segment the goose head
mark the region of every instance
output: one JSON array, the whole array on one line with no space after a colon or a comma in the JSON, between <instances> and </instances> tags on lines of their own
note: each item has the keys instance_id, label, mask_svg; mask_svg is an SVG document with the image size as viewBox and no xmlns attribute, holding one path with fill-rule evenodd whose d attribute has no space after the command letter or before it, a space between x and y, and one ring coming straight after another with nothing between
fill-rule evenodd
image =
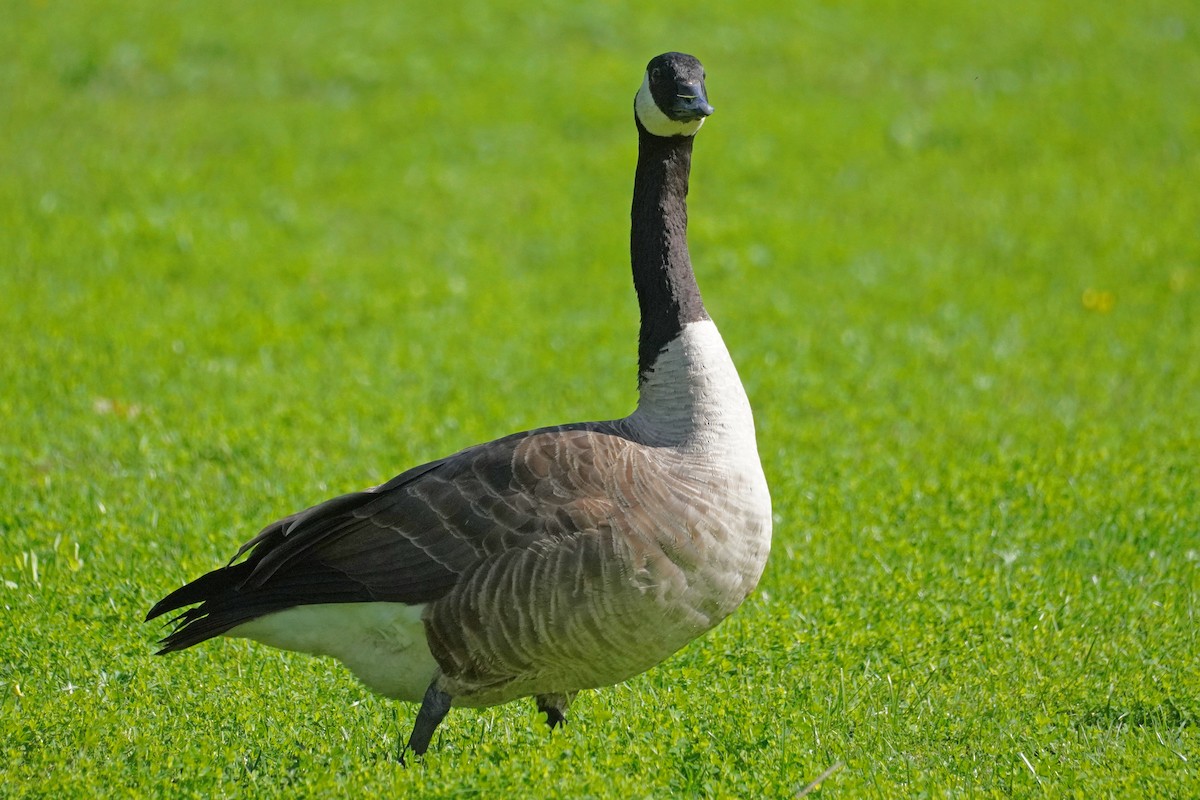
<instances>
[{"instance_id":1,"label":"goose head","mask_svg":"<svg viewBox=\"0 0 1200 800\"><path fill-rule=\"evenodd\" d=\"M699 130L705 118L713 113L713 107L708 103L705 86L705 72L700 62L693 56L676 52L669 52L656 57L649 62L643 83L635 98L635 117L641 129L657 137L692 136Z\"/></svg>"}]
</instances>

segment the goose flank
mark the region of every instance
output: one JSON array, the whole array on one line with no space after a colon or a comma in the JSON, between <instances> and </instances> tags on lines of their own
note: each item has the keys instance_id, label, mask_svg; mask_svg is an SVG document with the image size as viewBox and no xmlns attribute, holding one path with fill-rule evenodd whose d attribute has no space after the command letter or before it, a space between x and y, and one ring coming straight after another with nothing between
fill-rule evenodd
<instances>
[{"instance_id":1,"label":"goose flank","mask_svg":"<svg viewBox=\"0 0 1200 800\"><path fill-rule=\"evenodd\" d=\"M756 586L767 559L771 533L770 500L757 449L751 409L732 360L704 306L688 254L686 203L694 137L713 109L707 101L704 69L693 56L668 52L650 61L633 106L639 145L631 217L631 264L640 313L637 406L622 419L570 424L517 433L408 470L380 486L335 498L274 522L239 549L231 562L170 593L150 610L146 620L181 609L159 653L178 651L220 635L256 640L275 647L338 658L368 687L385 696L421 704L406 748L423 755L451 706L485 707L532 695L550 727L563 723L576 692L615 684L654 666L730 615Z\"/></svg>"}]
</instances>

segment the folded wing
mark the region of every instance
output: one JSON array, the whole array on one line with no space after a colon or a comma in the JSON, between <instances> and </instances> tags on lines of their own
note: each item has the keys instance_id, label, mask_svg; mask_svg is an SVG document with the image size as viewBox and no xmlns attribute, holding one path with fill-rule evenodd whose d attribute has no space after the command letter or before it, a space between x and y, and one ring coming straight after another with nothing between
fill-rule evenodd
<instances>
[{"instance_id":1,"label":"folded wing","mask_svg":"<svg viewBox=\"0 0 1200 800\"><path fill-rule=\"evenodd\" d=\"M173 592L153 607L146 619L192 605L175 620L178 627L163 640L162 653L186 648L262 615L305 604L364 602L428 603L445 596L467 571L508 551L543 547L550 541L606 527L617 512L608 491L620 451L635 446L609 424L593 423L516 434L412 469L373 489L341 496L272 523L239 550L230 564L207 574Z\"/></svg>"}]
</instances>

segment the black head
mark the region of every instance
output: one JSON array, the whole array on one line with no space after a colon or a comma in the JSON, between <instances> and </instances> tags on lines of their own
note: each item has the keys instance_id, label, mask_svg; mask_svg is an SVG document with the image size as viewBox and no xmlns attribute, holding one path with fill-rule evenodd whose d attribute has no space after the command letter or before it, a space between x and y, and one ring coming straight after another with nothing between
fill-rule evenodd
<instances>
[{"instance_id":1,"label":"black head","mask_svg":"<svg viewBox=\"0 0 1200 800\"><path fill-rule=\"evenodd\" d=\"M649 62L643 84L635 100L635 114L645 131L657 136L690 136L696 133L706 117L712 114L714 110L707 100L704 68L694 56L676 52L669 52L656 57Z\"/></svg>"}]
</instances>

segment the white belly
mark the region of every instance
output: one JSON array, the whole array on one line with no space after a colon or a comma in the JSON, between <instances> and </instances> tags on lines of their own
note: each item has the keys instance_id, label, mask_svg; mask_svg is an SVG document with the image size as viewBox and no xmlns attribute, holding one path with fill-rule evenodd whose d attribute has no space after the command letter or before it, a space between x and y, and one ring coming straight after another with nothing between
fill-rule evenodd
<instances>
[{"instance_id":1,"label":"white belly","mask_svg":"<svg viewBox=\"0 0 1200 800\"><path fill-rule=\"evenodd\" d=\"M229 630L226 636L251 639L277 648L334 657L346 664L367 687L384 696L420 703L439 666L429 650L421 617L424 606L382 602L358 603L304 605L265 615Z\"/></svg>"}]
</instances>

